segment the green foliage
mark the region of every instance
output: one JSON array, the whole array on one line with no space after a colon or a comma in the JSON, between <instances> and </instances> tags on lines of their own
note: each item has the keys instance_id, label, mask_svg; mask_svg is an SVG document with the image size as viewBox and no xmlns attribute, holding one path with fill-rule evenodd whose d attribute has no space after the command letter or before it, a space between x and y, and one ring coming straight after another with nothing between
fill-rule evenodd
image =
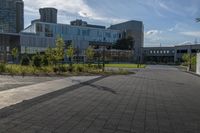
<instances>
[{"instance_id":1,"label":"green foliage","mask_svg":"<svg viewBox=\"0 0 200 133\"><path fill-rule=\"evenodd\" d=\"M85 55L86 53L86 57L89 62L91 62L94 57L94 53L95 55L94 50L92 47L88 47L86 50Z\"/></svg>"},{"instance_id":2,"label":"green foliage","mask_svg":"<svg viewBox=\"0 0 200 133\"><path fill-rule=\"evenodd\" d=\"M46 55L42 55L42 65L44 66L48 66L49 65L49 61L47 56Z\"/></svg>"},{"instance_id":3,"label":"green foliage","mask_svg":"<svg viewBox=\"0 0 200 133\"><path fill-rule=\"evenodd\" d=\"M17 58L19 53L18 48L13 48L11 52L11 53L15 60Z\"/></svg>"},{"instance_id":4,"label":"green foliage","mask_svg":"<svg viewBox=\"0 0 200 133\"><path fill-rule=\"evenodd\" d=\"M66 54L70 59L72 59L74 55L75 50L74 49L71 44L67 49Z\"/></svg>"},{"instance_id":5,"label":"green foliage","mask_svg":"<svg viewBox=\"0 0 200 133\"><path fill-rule=\"evenodd\" d=\"M57 37L56 42L56 47L54 53L55 51L55 57L56 61L59 61L63 59L64 57L64 45L65 45L64 41L61 37Z\"/></svg>"},{"instance_id":6,"label":"green foliage","mask_svg":"<svg viewBox=\"0 0 200 133\"><path fill-rule=\"evenodd\" d=\"M21 63L22 66L26 66L30 65L30 59L27 55L23 55L25 56L22 56Z\"/></svg>"},{"instance_id":7,"label":"green foliage","mask_svg":"<svg viewBox=\"0 0 200 133\"><path fill-rule=\"evenodd\" d=\"M2 63L0 63L0 73L7 71L6 70L6 65Z\"/></svg>"},{"instance_id":8,"label":"green foliage","mask_svg":"<svg viewBox=\"0 0 200 133\"><path fill-rule=\"evenodd\" d=\"M49 47L48 47L45 52L45 57L48 61L48 64L52 65L53 63L54 65L55 59L54 53L55 55L55 53L53 48Z\"/></svg>"},{"instance_id":9,"label":"green foliage","mask_svg":"<svg viewBox=\"0 0 200 133\"><path fill-rule=\"evenodd\" d=\"M195 65L196 63L196 55L184 54L182 57L183 62L184 60L184 65L189 66L191 62L191 65Z\"/></svg>"},{"instance_id":10,"label":"green foliage","mask_svg":"<svg viewBox=\"0 0 200 133\"><path fill-rule=\"evenodd\" d=\"M69 58L70 60L70 66L68 67L68 71L72 72L73 70L73 65L72 67L73 62L72 61L75 51L73 47L72 46L71 44L67 49L66 54Z\"/></svg>"},{"instance_id":11,"label":"green foliage","mask_svg":"<svg viewBox=\"0 0 200 133\"><path fill-rule=\"evenodd\" d=\"M36 67L41 67L42 65L42 56L38 53L32 57L32 65Z\"/></svg>"},{"instance_id":12,"label":"green foliage","mask_svg":"<svg viewBox=\"0 0 200 133\"><path fill-rule=\"evenodd\" d=\"M79 65L78 63L75 67L75 72L84 72L85 68L84 69L84 65Z\"/></svg>"},{"instance_id":13,"label":"green foliage","mask_svg":"<svg viewBox=\"0 0 200 133\"><path fill-rule=\"evenodd\" d=\"M129 38L125 38L117 41L117 42L113 47L113 49L126 50L132 50L133 48L134 43L134 39L131 37L127 37Z\"/></svg>"}]
</instances>

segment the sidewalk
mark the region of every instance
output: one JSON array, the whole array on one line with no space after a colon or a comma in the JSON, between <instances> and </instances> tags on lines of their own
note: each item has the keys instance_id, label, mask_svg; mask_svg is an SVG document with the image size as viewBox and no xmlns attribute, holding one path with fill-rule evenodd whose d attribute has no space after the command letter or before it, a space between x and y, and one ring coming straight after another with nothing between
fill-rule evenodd
<instances>
[{"instance_id":1,"label":"sidewalk","mask_svg":"<svg viewBox=\"0 0 200 133\"><path fill-rule=\"evenodd\" d=\"M91 80L100 77L98 76L79 76L77 77L70 77L62 79L51 81L44 82L32 85L25 86L12 89L0 92L0 109L4 108L8 106L16 104L26 100L33 99L33 98L59 90L63 89L70 86L75 85Z\"/></svg>"}]
</instances>

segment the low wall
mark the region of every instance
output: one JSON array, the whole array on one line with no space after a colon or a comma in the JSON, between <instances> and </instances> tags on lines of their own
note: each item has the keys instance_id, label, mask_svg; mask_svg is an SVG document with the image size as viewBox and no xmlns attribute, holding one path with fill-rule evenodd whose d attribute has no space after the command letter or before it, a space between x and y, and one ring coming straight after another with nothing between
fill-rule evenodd
<instances>
[{"instance_id":1,"label":"low wall","mask_svg":"<svg viewBox=\"0 0 200 133\"><path fill-rule=\"evenodd\" d=\"M197 60L196 69L196 73L200 75L200 53L198 53L197 56Z\"/></svg>"}]
</instances>

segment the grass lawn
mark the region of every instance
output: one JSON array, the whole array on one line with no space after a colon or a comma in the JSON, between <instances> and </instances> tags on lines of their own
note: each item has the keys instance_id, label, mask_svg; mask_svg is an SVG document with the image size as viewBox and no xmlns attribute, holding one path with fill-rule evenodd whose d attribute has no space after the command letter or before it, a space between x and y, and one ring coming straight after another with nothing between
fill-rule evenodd
<instances>
[{"instance_id":1,"label":"grass lawn","mask_svg":"<svg viewBox=\"0 0 200 133\"><path fill-rule=\"evenodd\" d=\"M138 65L136 64L107 64L104 66L109 67L123 68L138 68ZM139 66L141 67L139 68L144 68L147 66L143 64Z\"/></svg>"}]
</instances>

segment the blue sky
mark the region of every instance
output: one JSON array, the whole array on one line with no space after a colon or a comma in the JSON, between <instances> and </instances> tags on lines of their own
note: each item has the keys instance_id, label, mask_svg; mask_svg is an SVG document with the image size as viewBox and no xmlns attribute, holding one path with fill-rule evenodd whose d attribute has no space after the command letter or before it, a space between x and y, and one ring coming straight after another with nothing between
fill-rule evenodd
<instances>
[{"instance_id":1,"label":"blue sky","mask_svg":"<svg viewBox=\"0 0 200 133\"><path fill-rule=\"evenodd\" d=\"M107 26L121 22L131 20L138 20L143 21L145 30L145 46L160 46L160 42L164 46L168 46L186 43L190 42L194 43L196 39L196 41L200 42L200 23L196 23L195 20L196 17L200 17L200 0L33 0L24 0L25 4L25 24L26 26L30 24L31 20L39 18L38 8L43 7L49 7L49 6L57 8L59 10L58 21L60 23L68 23L72 20L77 19L82 19L88 21L88 23L104 25Z\"/></svg>"}]
</instances>

